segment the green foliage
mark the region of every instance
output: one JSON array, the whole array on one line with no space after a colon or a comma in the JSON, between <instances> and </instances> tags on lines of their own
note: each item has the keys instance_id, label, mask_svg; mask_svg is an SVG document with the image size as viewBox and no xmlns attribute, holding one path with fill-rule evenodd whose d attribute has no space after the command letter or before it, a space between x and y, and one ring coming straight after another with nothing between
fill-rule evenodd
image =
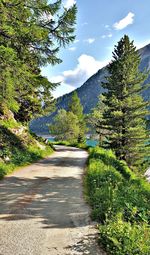
<instances>
[{"instance_id":1,"label":"green foliage","mask_svg":"<svg viewBox=\"0 0 150 255\"><path fill-rule=\"evenodd\" d=\"M85 139L86 126L85 119L83 113L83 108L80 102L80 100L76 92L74 92L70 102L68 112L67 111L63 109L59 110L57 115L55 116L53 124L49 126L50 128L50 133L56 136L57 141L61 140L63 141L64 140L70 143L84 143Z\"/></svg>"},{"instance_id":2,"label":"green foliage","mask_svg":"<svg viewBox=\"0 0 150 255\"><path fill-rule=\"evenodd\" d=\"M20 124L22 123L17 122L12 118L13 119L10 118L8 119L0 120L0 125L1 125L6 128L11 128L9 129L13 128L17 128L22 125Z\"/></svg>"},{"instance_id":3,"label":"green foliage","mask_svg":"<svg viewBox=\"0 0 150 255\"><path fill-rule=\"evenodd\" d=\"M71 112L67 112L63 109L61 110L59 110L57 115L55 116L53 124L52 124L49 126L51 135L52 134L55 135L57 140L65 140L71 142L76 142L79 134L79 122L77 116L75 115Z\"/></svg>"},{"instance_id":4,"label":"green foliage","mask_svg":"<svg viewBox=\"0 0 150 255\"><path fill-rule=\"evenodd\" d=\"M118 43L114 50L113 55L113 59L108 66L108 76L106 77L106 81L102 85L105 90L105 93L103 93L102 103L105 107L103 109L101 121L98 124L99 130L99 134L103 130L107 130L106 135L109 139L108 140L108 147L115 150L117 157L126 161L130 166L137 165L144 160L145 155L148 153L146 149L145 142L147 141L146 122L146 118L145 118L148 113L146 107L149 103L144 101L140 93L149 85L143 85L144 82L148 75L148 73L142 73L139 71L140 57L136 49L133 44L129 39L129 37L125 35Z\"/></svg>"},{"instance_id":5,"label":"green foliage","mask_svg":"<svg viewBox=\"0 0 150 255\"><path fill-rule=\"evenodd\" d=\"M148 225L150 222L150 206L149 202L150 198L150 185L145 179L138 176L132 172L124 161L119 161L111 150L107 150L97 147L88 151L90 153L86 178L86 187L88 199L92 207L92 218L104 224L99 226L100 232L100 240L106 249L111 254L139 254L148 255L150 231Z\"/></svg>"},{"instance_id":6,"label":"green foliage","mask_svg":"<svg viewBox=\"0 0 150 255\"><path fill-rule=\"evenodd\" d=\"M52 142L52 146L53 144L56 145L63 145L68 146L75 147L87 150L89 149L89 146L86 145L86 143L82 143L74 142L70 141L72 142L66 141L61 141L63 140L59 141Z\"/></svg>"},{"instance_id":7,"label":"green foliage","mask_svg":"<svg viewBox=\"0 0 150 255\"><path fill-rule=\"evenodd\" d=\"M1 13L0 27L0 111L0 177L12 171L15 167L29 163L46 155L52 151L52 149L43 145L44 150L37 141L30 135L27 130L20 135L15 135L21 125L17 122L28 122L33 118L42 114L47 113L54 109L54 100L51 94L52 90L59 84L50 83L47 78L42 76L40 68L48 63L52 65L62 62L57 55L61 46L65 46L74 40L74 27L77 9L75 5L69 9L63 8L61 0L56 0L53 4L46 0L35 1L29 0L24 1L20 0L13 0L11 1L0 1L0 15Z\"/></svg>"},{"instance_id":8,"label":"green foliage","mask_svg":"<svg viewBox=\"0 0 150 255\"><path fill-rule=\"evenodd\" d=\"M102 94L99 98L99 100L95 108L94 107L89 115L88 114L87 120L90 127L90 132L94 134L94 132L99 135L99 142L100 146L104 145L104 140L106 135L108 131L106 132L107 131L103 128L102 127L103 118L103 114L105 106L103 102L103 98Z\"/></svg>"},{"instance_id":9,"label":"green foliage","mask_svg":"<svg viewBox=\"0 0 150 255\"><path fill-rule=\"evenodd\" d=\"M76 91L75 92L74 91L70 102L68 107L70 112L75 113L73 114L77 116L79 120L83 118L83 106L82 106L79 98Z\"/></svg>"},{"instance_id":10,"label":"green foliage","mask_svg":"<svg viewBox=\"0 0 150 255\"><path fill-rule=\"evenodd\" d=\"M11 129L5 126L0 126L0 178L1 178L5 175L10 173L18 167L21 166L29 164L48 155L49 155L53 152L53 148L49 145L44 144L41 140L39 144L39 142L33 138L33 136L29 134L27 130L23 133L22 132L21 137L12 133Z\"/></svg>"},{"instance_id":11,"label":"green foliage","mask_svg":"<svg viewBox=\"0 0 150 255\"><path fill-rule=\"evenodd\" d=\"M16 87L17 85L18 87L18 78L20 78L13 74L15 73L19 74L19 64L17 61L17 57L15 52L14 49L7 47L6 47L0 43L0 71L1 69L0 78L0 101L1 103L0 110L2 110L1 108L3 104L7 106L10 110L14 111L14 112L18 110L19 107L15 99L16 93L14 89L14 83Z\"/></svg>"},{"instance_id":12,"label":"green foliage","mask_svg":"<svg viewBox=\"0 0 150 255\"><path fill-rule=\"evenodd\" d=\"M87 131L85 117L83 113L83 107L78 96L77 92L75 90L75 93L74 91L68 107L70 112L71 112L75 115L77 116L79 123L79 130L78 139L78 143L83 143L85 140L85 135L86 129Z\"/></svg>"},{"instance_id":13,"label":"green foliage","mask_svg":"<svg viewBox=\"0 0 150 255\"><path fill-rule=\"evenodd\" d=\"M150 239L150 233L149 226L147 223L139 224L135 224L137 223L132 224L129 222L125 222L119 214L116 218L110 221L106 225L102 226L99 227L100 235L100 240L99 238L100 243L104 245L109 254L122 255L128 255L126 254L135 255L149 255Z\"/></svg>"},{"instance_id":14,"label":"green foliage","mask_svg":"<svg viewBox=\"0 0 150 255\"><path fill-rule=\"evenodd\" d=\"M31 146L27 149L23 150L21 150L17 148L14 149L14 153L9 162L0 162L0 179L6 175L9 174L17 168L23 166L25 166L45 157L49 155L53 152L53 149L49 146L46 147L45 150L42 150L34 145L35 146ZM9 156L9 151L5 152L4 151L5 155L3 153L3 156ZM1 158L1 154L0 156Z\"/></svg>"},{"instance_id":15,"label":"green foliage","mask_svg":"<svg viewBox=\"0 0 150 255\"><path fill-rule=\"evenodd\" d=\"M47 78L42 76L40 72L40 68L48 63L52 65L62 62L57 55L61 46L65 46L74 40L74 27L77 9L75 5L68 9L63 8L61 0L56 0L53 4L46 0L33 1L31 0L24 1L18 0L19 1L14 0L12 1L0 1L0 11L1 15L0 30L0 68L1 72L0 77L0 112L2 104L15 113L15 118L22 122L27 122L32 118L40 114L44 114L53 109L53 99L51 94L52 90L59 84L53 84L47 80Z\"/></svg>"}]
</instances>

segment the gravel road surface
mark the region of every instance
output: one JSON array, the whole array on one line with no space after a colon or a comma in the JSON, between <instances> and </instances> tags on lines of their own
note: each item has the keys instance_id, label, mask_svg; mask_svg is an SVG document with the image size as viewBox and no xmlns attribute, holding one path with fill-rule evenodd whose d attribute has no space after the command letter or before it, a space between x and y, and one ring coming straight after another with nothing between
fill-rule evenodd
<instances>
[{"instance_id":1,"label":"gravel road surface","mask_svg":"<svg viewBox=\"0 0 150 255\"><path fill-rule=\"evenodd\" d=\"M89 218L89 208L83 198L83 189L82 184L83 172L87 158L87 152L76 148L70 148L63 146L56 146L56 152L48 158L16 171L12 174L4 178L0 183L0 255L71 255L82 254L99 255L104 254L99 248L96 242L96 238L97 232L94 225Z\"/></svg>"}]
</instances>

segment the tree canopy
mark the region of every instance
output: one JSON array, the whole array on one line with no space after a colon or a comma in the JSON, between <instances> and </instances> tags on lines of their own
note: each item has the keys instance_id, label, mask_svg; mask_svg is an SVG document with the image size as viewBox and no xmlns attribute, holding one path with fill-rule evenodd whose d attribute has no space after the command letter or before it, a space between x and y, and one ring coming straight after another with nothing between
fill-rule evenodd
<instances>
[{"instance_id":1,"label":"tree canopy","mask_svg":"<svg viewBox=\"0 0 150 255\"><path fill-rule=\"evenodd\" d=\"M53 123L50 126L49 124L50 132L53 135L55 135L56 140L65 140L71 142L84 142L85 137L86 127L85 119L83 113L83 108L81 104L80 100L77 94L77 92L73 92L72 97L69 103L68 111L67 111L63 109L59 110L54 119Z\"/></svg>"},{"instance_id":2,"label":"tree canopy","mask_svg":"<svg viewBox=\"0 0 150 255\"><path fill-rule=\"evenodd\" d=\"M24 1L18 0L2 0L0 3L0 66L0 94L1 108L0 110L3 114L3 109L7 107L7 108L16 113L16 118L22 121L29 121L32 115L41 114L50 109L52 100L51 94L52 90L59 84L53 84L44 77L41 74L40 68L47 64L55 65L61 62L61 60L58 56L58 54L60 47L64 47L74 40L74 28L76 17L76 4L69 9L63 8L61 0L57 0L54 2L46 0L41 0L37 1L33 0L28 0Z\"/></svg>"},{"instance_id":3,"label":"tree canopy","mask_svg":"<svg viewBox=\"0 0 150 255\"><path fill-rule=\"evenodd\" d=\"M66 110L62 109L60 110L59 110L56 116L55 116L53 124L49 125L50 130L50 134L55 135L55 139L58 140L63 140L71 142L76 142L79 134L79 124L78 117L74 114L71 112L67 112Z\"/></svg>"},{"instance_id":4,"label":"tree canopy","mask_svg":"<svg viewBox=\"0 0 150 255\"><path fill-rule=\"evenodd\" d=\"M69 103L69 111L73 113L76 117L77 116L79 123L79 129L78 142L84 142L85 138L85 133L87 129L86 126L85 117L83 113L83 107L80 101L80 97L79 99L77 92L75 90L72 95L72 97Z\"/></svg>"},{"instance_id":5,"label":"tree canopy","mask_svg":"<svg viewBox=\"0 0 150 255\"><path fill-rule=\"evenodd\" d=\"M68 110L74 113L78 118L78 119L82 119L83 117L83 106L81 104L80 100L76 91L74 91L72 95L71 99L69 103L69 108Z\"/></svg>"}]
</instances>

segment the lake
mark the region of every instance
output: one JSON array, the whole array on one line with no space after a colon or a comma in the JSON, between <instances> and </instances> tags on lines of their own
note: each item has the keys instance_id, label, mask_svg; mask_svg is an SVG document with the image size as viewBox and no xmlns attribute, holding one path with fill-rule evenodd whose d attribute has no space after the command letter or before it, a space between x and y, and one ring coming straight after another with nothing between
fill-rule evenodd
<instances>
[{"instance_id":1,"label":"lake","mask_svg":"<svg viewBox=\"0 0 150 255\"><path fill-rule=\"evenodd\" d=\"M89 146L94 147L98 145L98 141L90 139L87 139L86 141L86 145ZM55 140L55 138L51 137L50 137L47 139L51 142L54 142Z\"/></svg>"}]
</instances>

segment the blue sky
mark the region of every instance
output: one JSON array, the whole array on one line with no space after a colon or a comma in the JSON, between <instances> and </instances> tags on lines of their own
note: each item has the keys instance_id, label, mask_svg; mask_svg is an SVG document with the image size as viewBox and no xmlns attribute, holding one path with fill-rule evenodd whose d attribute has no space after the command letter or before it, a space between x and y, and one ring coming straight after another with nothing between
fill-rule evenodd
<instances>
[{"instance_id":1,"label":"blue sky","mask_svg":"<svg viewBox=\"0 0 150 255\"><path fill-rule=\"evenodd\" d=\"M61 49L59 55L63 61L60 65L52 66L48 65L47 67L42 68L42 74L48 77L49 81L60 82L61 80L61 84L53 93L54 97L58 97L71 91L82 85L85 81L111 60L114 46L124 34L128 34L130 38L134 41L138 49L150 43L150 0L127 0L123 1L119 0L64 0L63 2L65 7L69 8L72 4L76 3L78 8L77 21L75 35L76 33L76 40L65 49Z\"/></svg>"}]
</instances>

